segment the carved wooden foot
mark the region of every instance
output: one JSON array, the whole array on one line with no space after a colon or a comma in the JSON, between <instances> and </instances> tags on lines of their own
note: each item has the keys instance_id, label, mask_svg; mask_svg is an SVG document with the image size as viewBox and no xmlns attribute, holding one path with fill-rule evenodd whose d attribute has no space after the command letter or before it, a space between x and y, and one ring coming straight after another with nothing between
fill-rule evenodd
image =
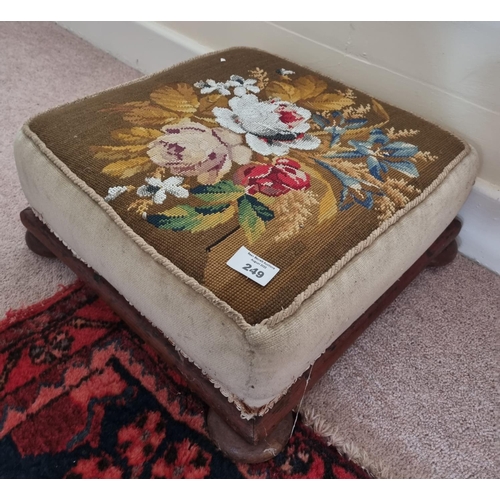
<instances>
[{"instance_id":1,"label":"carved wooden foot","mask_svg":"<svg viewBox=\"0 0 500 500\"><path fill-rule=\"evenodd\" d=\"M248 463L257 463L264 462L274 457L279 454L289 440L293 426L294 418L291 411L268 436L258 443L253 445L249 443L241 437L234 431L220 418L216 412L210 409L208 413L207 421L209 433L211 438L223 453L234 461Z\"/></svg>"},{"instance_id":2,"label":"carved wooden foot","mask_svg":"<svg viewBox=\"0 0 500 500\"><path fill-rule=\"evenodd\" d=\"M448 246L431 261L428 265L428 267L439 267L444 266L450 263L454 260L458 253L458 245L456 241L457 240L453 240Z\"/></svg>"},{"instance_id":3,"label":"carved wooden foot","mask_svg":"<svg viewBox=\"0 0 500 500\"><path fill-rule=\"evenodd\" d=\"M27 245L29 249L38 255L49 258L55 258L55 255L47 248L30 232L26 230L25 240Z\"/></svg>"}]
</instances>

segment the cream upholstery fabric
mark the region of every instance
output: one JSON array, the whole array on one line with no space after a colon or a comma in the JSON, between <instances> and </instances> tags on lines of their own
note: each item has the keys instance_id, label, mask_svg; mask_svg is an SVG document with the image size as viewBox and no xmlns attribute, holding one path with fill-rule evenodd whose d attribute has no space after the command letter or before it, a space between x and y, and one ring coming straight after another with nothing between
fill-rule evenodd
<instances>
[{"instance_id":1,"label":"cream upholstery fabric","mask_svg":"<svg viewBox=\"0 0 500 500\"><path fill-rule=\"evenodd\" d=\"M305 301L294 314L272 326L258 325L244 331L226 314L152 258L123 232L101 207L69 179L24 132L20 132L16 138L15 155L22 187L31 206L58 237L81 259L103 276L137 309L166 335L180 351L204 371L216 386L239 407L244 418L264 413L349 325L359 316L413 264L453 219L470 192L478 168L478 155L473 149L425 200L410 211L359 254L321 288Z\"/></svg>"}]
</instances>

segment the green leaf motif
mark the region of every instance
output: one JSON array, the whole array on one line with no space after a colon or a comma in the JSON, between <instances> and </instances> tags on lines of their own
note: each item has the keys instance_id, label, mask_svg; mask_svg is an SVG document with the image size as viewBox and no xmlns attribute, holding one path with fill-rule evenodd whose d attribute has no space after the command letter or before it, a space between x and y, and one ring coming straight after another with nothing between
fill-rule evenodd
<instances>
[{"instance_id":1,"label":"green leaf motif","mask_svg":"<svg viewBox=\"0 0 500 500\"><path fill-rule=\"evenodd\" d=\"M253 243L259 239L265 231L265 221L269 221L274 217L274 213L270 209L253 197L248 195L244 195L238 199L238 210L239 223L250 243Z\"/></svg>"},{"instance_id":2,"label":"green leaf motif","mask_svg":"<svg viewBox=\"0 0 500 500\"><path fill-rule=\"evenodd\" d=\"M244 193L245 189L243 186L237 186L232 181L224 180L212 185L201 185L191 189L191 193L206 202L213 203L228 203L236 200Z\"/></svg>"},{"instance_id":3,"label":"green leaf motif","mask_svg":"<svg viewBox=\"0 0 500 500\"><path fill-rule=\"evenodd\" d=\"M245 196L252 206L253 209L257 214L264 222L268 222L274 218L274 212L256 198L252 196L247 195Z\"/></svg>"},{"instance_id":4,"label":"green leaf motif","mask_svg":"<svg viewBox=\"0 0 500 500\"><path fill-rule=\"evenodd\" d=\"M162 214L154 214L146 216L146 220L157 228L161 229L177 231L192 230L199 222L198 220L199 214L197 214L193 208L187 205L183 205L178 208L185 210L185 215L173 216Z\"/></svg>"},{"instance_id":5,"label":"green leaf motif","mask_svg":"<svg viewBox=\"0 0 500 500\"><path fill-rule=\"evenodd\" d=\"M212 214L224 212L225 210L229 208L230 204L222 204L218 205L213 205L197 207L194 208L195 212L202 215L210 215Z\"/></svg>"},{"instance_id":6,"label":"green leaf motif","mask_svg":"<svg viewBox=\"0 0 500 500\"><path fill-rule=\"evenodd\" d=\"M192 207L188 205L180 205L171 210L161 214L154 214L145 216L147 221L160 229L176 231L186 231L195 232L209 229L228 221L234 216L235 210L230 204L221 204L202 207Z\"/></svg>"},{"instance_id":7,"label":"green leaf motif","mask_svg":"<svg viewBox=\"0 0 500 500\"><path fill-rule=\"evenodd\" d=\"M146 221L158 228L164 230L197 232L207 230L227 222L233 218L236 212L236 205L232 203L221 203L217 204L193 207L189 205L178 205L162 213L146 215ZM253 243L266 231L265 223L274 218L274 212L255 197L244 194L239 190L233 192L237 193L238 211L238 217L240 225L249 241ZM232 189L239 188L229 181L221 181L222 188ZM194 189L204 188L212 190L215 186L200 186Z\"/></svg>"}]
</instances>

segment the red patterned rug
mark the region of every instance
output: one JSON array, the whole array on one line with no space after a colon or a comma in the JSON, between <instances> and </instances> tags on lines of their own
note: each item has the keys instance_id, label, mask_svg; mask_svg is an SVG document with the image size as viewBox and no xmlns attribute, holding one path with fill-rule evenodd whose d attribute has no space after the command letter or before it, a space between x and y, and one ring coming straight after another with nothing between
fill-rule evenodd
<instances>
[{"instance_id":1,"label":"red patterned rug","mask_svg":"<svg viewBox=\"0 0 500 500\"><path fill-rule=\"evenodd\" d=\"M204 417L206 408L203 402L188 389L178 373L171 369L92 292L80 283L62 291L52 298L27 309L10 314L0 325L0 478L367 478L366 472L343 456L299 422L285 450L271 461L256 465L237 464L226 458L208 438Z\"/></svg>"}]
</instances>

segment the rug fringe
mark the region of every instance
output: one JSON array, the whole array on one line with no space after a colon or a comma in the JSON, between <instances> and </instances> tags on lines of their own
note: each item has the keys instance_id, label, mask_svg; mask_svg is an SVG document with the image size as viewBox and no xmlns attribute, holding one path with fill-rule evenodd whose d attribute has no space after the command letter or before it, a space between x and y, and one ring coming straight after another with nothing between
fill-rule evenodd
<instances>
[{"instance_id":1,"label":"rug fringe","mask_svg":"<svg viewBox=\"0 0 500 500\"><path fill-rule=\"evenodd\" d=\"M373 477L379 479L392 479L397 478L390 471L388 467L378 460L374 460L368 453L352 443L342 438L338 429L328 422L313 409L301 410L302 422L320 436L326 439L328 445L335 447L338 451L367 471Z\"/></svg>"},{"instance_id":2,"label":"rug fringe","mask_svg":"<svg viewBox=\"0 0 500 500\"><path fill-rule=\"evenodd\" d=\"M81 288L85 284L80 280L78 280L69 285L59 285L58 290L54 295L41 301L31 305L14 310L15 309L9 309L6 313L5 317L0 321L0 333L1 333L16 323L27 319L37 314L38 314L67 296L73 292Z\"/></svg>"}]
</instances>

